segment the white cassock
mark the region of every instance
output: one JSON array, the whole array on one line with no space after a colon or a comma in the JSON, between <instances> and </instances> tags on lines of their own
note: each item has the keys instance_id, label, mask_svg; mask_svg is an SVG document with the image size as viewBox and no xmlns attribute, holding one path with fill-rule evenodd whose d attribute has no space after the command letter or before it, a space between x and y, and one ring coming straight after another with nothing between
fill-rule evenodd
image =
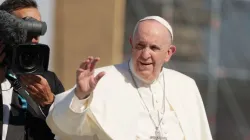
<instances>
[{"instance_id":1,"label":"white cassock","mask_svg":"<svg viewBox=\"0 0 250 140\"><path fill-rule=\"evenodd\" d=\"M156 127L159 127L161 140L190 140L212 140L212 139L203 103L198 89L194 80L189 77L170 69L163 68L159 78L149 85L146 84L135 75L133 71L133 67L126 62L122 64L109 66L96 69L94 73L105 71L105 76L99 82L96 88L88 99L80 100L76 97L74 91L75 87L56 96L54 104L51 106L49 115L47 118L47 123L54 133L58 136L60 140L141 140L145 140L156 139ZM132 78L129 67L134 75Z\"/></svg>"}]
</instances>

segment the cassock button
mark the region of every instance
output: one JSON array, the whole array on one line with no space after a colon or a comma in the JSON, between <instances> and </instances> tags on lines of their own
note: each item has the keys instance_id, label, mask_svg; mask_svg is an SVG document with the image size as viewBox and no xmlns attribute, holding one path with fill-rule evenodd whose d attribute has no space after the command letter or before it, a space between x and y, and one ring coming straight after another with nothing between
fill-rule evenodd
<instances>
[{"instance_id":1,"label":"cassock button","mask_svg":"<svg viewBox=\"0 0 250 140\"><path fill-rule=\"evenodd\" d=\"M160 101L156 100L156 104L157 103Z\"/></svg>"}]
</instances>

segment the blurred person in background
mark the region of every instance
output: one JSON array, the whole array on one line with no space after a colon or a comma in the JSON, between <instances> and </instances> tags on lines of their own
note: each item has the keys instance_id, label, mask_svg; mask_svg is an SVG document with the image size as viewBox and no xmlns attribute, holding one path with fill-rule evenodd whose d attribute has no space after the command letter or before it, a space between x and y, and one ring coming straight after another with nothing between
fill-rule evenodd
<instances>
[{"instance_id":1,"label":"blurred person in background","mask_svg":"<svg viewBox=\"0 0 250 140\"><path fill-rule=\"evenodd\" d=\"M9 85L9 81L5 79L5 73L6 67L0 67L0 77L3 100L3 106L8 106L3 108L3 113L0 114L3 120L2 126L0 126L2 130L1 134L2 140L54 140L54 135L49 128L44 120L36 118L27 111L25 122L21 122L21 116L12 115L16 112L20 111L20 108L14 108L12 105L14 100L18 100L17 106L21 106L21 102L17 95L12 93L12 89L6 90L6 85ZM47 115L50 106L54 100L54 95L63 92L64 88L61 82L58 78L54 72L48 71L40 75L36 75L28 74L30 75L21 76L21 80L22 84L26 86L25 88L30 94L32 98L41 108L44 114ZM19 18L30 17L34 18L37 20L41 21L41 16L36 1L30 0L5 0L0 6L0 10L6 11L14 15ZM6 53L3 53L4 45L0 43L0 53L1 51L0 62L2 63ZM37 43L39 42L39 36L32 38L32 42Z\"/></svg>"},{"instance_id":2,"label":"blurred person in background","mask_svg":"<svg viewBox=\"0 0 250 140\"><path fill-rule=\"evenodd\" d=\"M177 49L173 44L173 32L171 27L167 21L158 16L148 16L138 21L134 29L134 33L130 41L132 48L132 58L127 62L121 64L108 66L96 69L95 68L96 63L101 59L90 57L82 63L77 71L75 87L63 93L56 96L54 104L52 105L47 119L47 123L53 132L62 140L79 140L91 138L95 138L101 140L107 140L111 139L118 140L143 140L147 139L158 140L212 140L210 130L203 103L197 85L193 79L179 72L169 69L163 67L164 63L168 62Z\"/></svg>"}]
</instances>

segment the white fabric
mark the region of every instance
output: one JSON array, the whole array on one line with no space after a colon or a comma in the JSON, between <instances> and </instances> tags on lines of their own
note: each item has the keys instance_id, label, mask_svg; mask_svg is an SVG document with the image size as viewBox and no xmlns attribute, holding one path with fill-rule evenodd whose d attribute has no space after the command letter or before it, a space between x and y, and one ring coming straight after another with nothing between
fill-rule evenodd
<instances>
[{"instance_id":1,"label":"white fabric","mask_svg":"<svg viewBox=\"0 0 250 140\"><path fill-rule=\"evenodd\" d=\"M163 95L165 90L164 86L164 74L165 73L161 72L158 78L151 84L145 84L141 78L135 73L134 68L131 60L129 64L131 70L133 74L136 78L136 82L140 88L139 87L139 92L140 92L143 99L151 113L155 122L158 126L159 121L158 110L160 111L160 116L161 118L164 114L163 119L160 126L161 132L163 137L167 137L168 139L169 140L184 140L183 132L182 131L177 117L175 111L171 109L167 99L165 99L165 114L162 107L163 101ZM149 115L143 101L141 101L140 116L138 122L137 139L145 139L145 140L155 135L155 127L152 121L149 117ZM140 96L137 97L140 98Z\"/></svg>"},{"instance_id":2,"label":"white fabric","mask_svg":"<svg viewBox=\"0 0 250 140\"><path fill-rule=\"evenodd\" d=\"M2 83L1 84L2 93L3 101L3 125L2 136L2 140L5 140L7 135L8 126L9 120L9 115L11 107L10 105L11 105L12 98L13 88L10 88L11 86L10 82L7 80L6 80Z\"/></svg>"},{"instance_id":3,"label":"white fabric","mask_svg":"<svg viewBox=\"0 0 250 140\"><path fill-rule=\"evenodd\" d=\"M56 96L54 104L50 107L50 112L47 118L47 123L54 133L62 140L108 140L112 139L117 140L122 140L149 139L148 137L154 134L154 128L151 121L147 117L145 113L145 109L142 104L135 87L133 86L131 77L128 71L128 63L118 65L105 67L96 70L96 74L101 71L105 71L106 75L100 80L96 88L87 101L77 101L77 98L74 94L74 88L64 92ZM172 105L166 107L168 113L165 115L162 128L164 132L169 133L164 135L168 136L168 140L183 139L182 133L186 140L212 140L202 100L194 80L178 72L164 68L162 72L166 77L165 81L166 91L166 101L167 105ZM156 100L162 98L162 94L160 91L156 91L154 99L150 94L144 96L149 104L151 99L156 103L155 107L158 108ZM153 90L162 88L162 82L158 83L157 82L151 86ZM144 89L144 92L148 92L148 88ZM150 108L154 110L152 103ZM159 105L162 103L159 100Z\"/></svg>"},{"instance_id":4,"label":"white fabric","mask_svg":"<svg viewBox=\"0 0 250 140\"><path fill-rule=\"evenodd\" d=\"M171 26L166 20L159 16L148 16L144 18L139 20L136 25L135 28L136 29L139 23L146 20L154 20L158 22L163 25L163 26L167 28L171 35L171 39L173 40L173 31ZM135 34L135 31L134 32Z\"/></svg>"}]
</instances>

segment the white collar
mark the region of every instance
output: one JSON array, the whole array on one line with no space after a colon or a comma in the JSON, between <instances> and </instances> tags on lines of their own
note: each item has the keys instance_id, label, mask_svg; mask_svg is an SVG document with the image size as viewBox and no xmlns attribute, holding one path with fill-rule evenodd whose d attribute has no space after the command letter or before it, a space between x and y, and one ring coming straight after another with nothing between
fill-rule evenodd
<instances>
[{"instance_id":1,"label":"white collar","mask_svg":"<svg viewBox=\"0 0 250 140\"><path fill-rule=\"evenodd\" d=\"M11 85L11 84L6 78L1 84L2 91L3 90L8 90L12 88Z\"/></svg>"},{"instance_id":2,"label":"white collar","mask_svg":"<svg viewBox=\"0 0 250 140\"><path fill-rule=\"evenodd\" d=\"M143 83L144 84L148 84L146 85L151 84L153 84L157 82L158 81L160 81L160 78L163 77L163 68L158 77L159 78L156 78L153 82L149 83L149 82L142 78L135 72L134 67L132 61L132 57L129 61L129 67L131 71L131 72L136 78L137 79Z\"/></svg>"}]
</instances>

